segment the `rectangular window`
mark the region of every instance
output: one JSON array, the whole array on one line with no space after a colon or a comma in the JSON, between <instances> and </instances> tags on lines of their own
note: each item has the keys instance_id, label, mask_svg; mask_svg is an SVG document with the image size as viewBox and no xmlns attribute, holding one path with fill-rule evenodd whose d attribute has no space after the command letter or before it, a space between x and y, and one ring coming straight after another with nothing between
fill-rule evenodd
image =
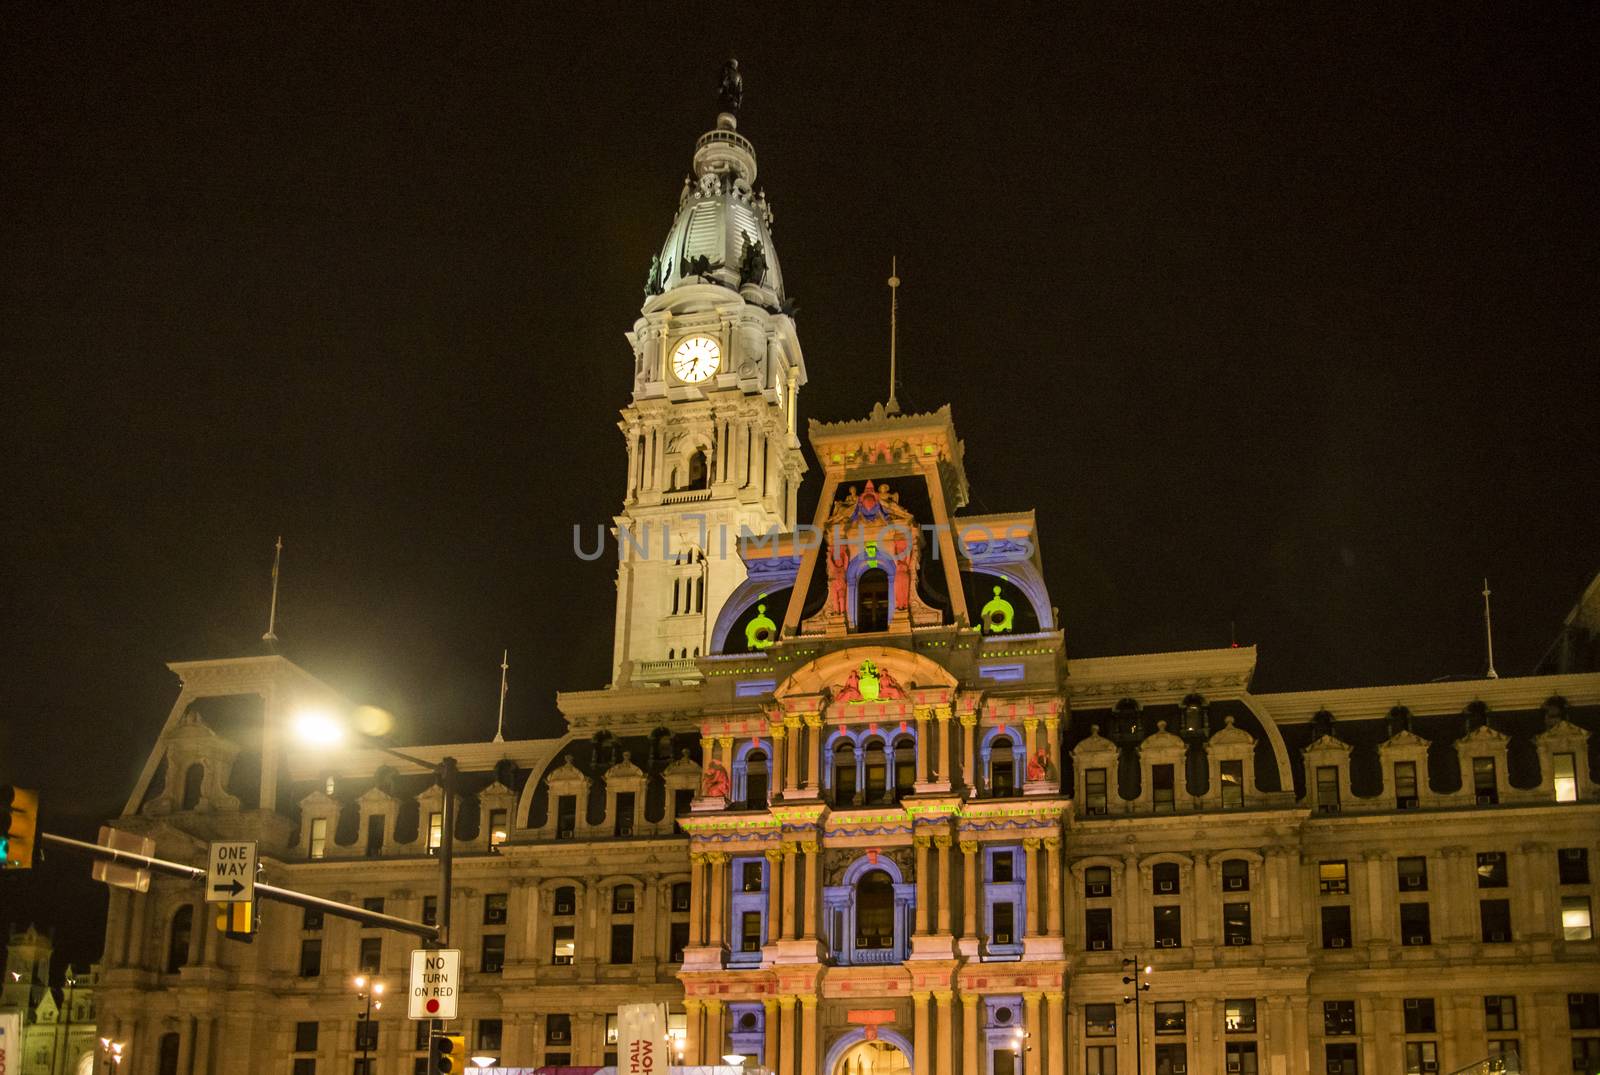
<instances>
[{"instance_id":1,"label":"rectangular window","mask_svg":"<svg viewBox=\"0 0 1600 1075\"><path fill-rule=\"evenodd\" d=\"M1509 943L1512 939L1510 901L1505 899L1480 900L1480 916L1481 938L1484 943Z\"/></svg>"},{"instance_id":2,"label":"rectangular window","mask_svg":"<svg viewBox=\"0 0 1600 1075\"><path fill-rule=\"evenodd\" d=\"M423 898L422 922L427 925L436 925L438 917L438 896L427 896Z\"/></svg>"},{"instance_id":3,"label":"rectangular window","mask_svg":"<svg viewBox=\"0 0 1600 1075\"><path fill-rule=\"evenodd\" d=\"M1517 1008L1515 996L1505 995L1484 996L1485 1026L1487 1031L1504 1031L1517 1029Z\"/></svg>"},{"instance_id":4,"label":"rectangular window","mask_svg":"<svg viewBox=\"0 0 1600 1075\"><path fill-rule=\"evenodd\" d=\"M360 942L358 968L361 972L373 974L381 971L383 937L362 937Z\"/></svg>"},{"instance_id":5,"label":"rectangular window","mask_svg":"<svg viewBox=\"0 0 1600 1075\"><path fill-rule=\"evenodd\" d=\"M328 819L319 817L312 819L310 829L308 854L311 859L323 859L326 854Z\"/></svg>"},{"instance_id":6,"label":"rectangular window","mask_svg":"<svg viewBox=\"0 0 1600 1075\"><path fill-rule=\"evenodd\" d=\"M1488 1039L1487 1044L1487 1050L1490 1058L1515 1054L1521 1059L1522 1053L1519 1039ZM1592 1068L1587 1070L1600 1070L1600 1068Z\"/></svg>"},{"instance_id":7,"label":"rectangular window","mask_svg":"<svg viewBox=\"0 0 1600 1075\"><path fill-rule=\"evenodd\" d=\"M1558 753L1553 755L1553 782L1556 802L1577 802L1577 791L1575 755L1571 753Z\"/></svg>"},{"instance_id":8,"label":"rectangular window","mask_svg":"<svg viewBox=\"0 0 1600 1075\"><path fill-rule=\"evenodd\" d=\"M991 855L991 881L997 883L1008 883L1014 881L1014 866L1013 851L997 851Z\"/></svg>"},{"instance_id":9,"label":"rectangular window","mask_svg":"<svg viewBox=\"0 0 1600 1075\"><path fill-rule=\"evenodd\" d=\"M1320 908L1321 922L1322 946L1326 949L1336 949L1349 947L1352 939L1351 920L1351 909L1347 906L1327 906Z\"/></svg>"},{"instance_id":10,"label":"rectangular window","mask_svg":"<svg viewBox=\"0 0 1600 1075\"><path fill-rule=\"evenodd\" d=\"M546 1044L564 1046L572 1041L571 1018L569 1014L551 1014L546 1017Z\"/></svg>"},{"instance_id":11,"label":"rectangular window","mask_svg":"<svg viewBox=\"0 0 1600 1075\"><path fill-rule=\"evenodd\" d=\"M1155 1045L1155 1075L1187 1075L1186 1053L1186 1045L1179 1043L1163 1043Z\"/></svg>"},{"instance_id":12,"label":"rectangular window","mask_svg":"<svg viewBox=\"0 0 1600 1075\"><path fill-rule=\"evenodd\" d=\"M997 944L1011 944L1016 943L1014 904L1008 902L996 902L992 907L992 941Z\"/></svg>"},{"instance_id":13,"label":"rectangular window","mask_svg":"<svg viewBox=\"0 0 1600 1075\"><path fill-rule=\"evenodd\" d=\"M376 913L384 913L385 909L385 897L365 897L362 901L362 906L364 910Z\"/></svg>"},{"instance_id":14,"label":"rectangular window","mask_svg":"<svg viewBox=\"0 0 1600 1075\"><path fill-rule=\"evenodd\" d=\"M552 932L552 964L557 965L570 965L574 962L575 951L574 926L555 926Z\"/></svg>"},{"instance_id":15,"label":"rectangular window","mask_svg":"<svg viewBox=\"0 0 1600 1075\"><path fill-rule=\"evenodd\" d=\"M1490 888L1507 887L1508 881L1507 858L1505 852L1482 852L1477 854L1477 875L1479 888Z\"/></svg>"},{"instance_id":16,"label":"rectangular window","mask_svg":"<svg viewBox=\"0 0 1600 1075\"><path fill-rule=\"evenodd\" d=\"M1319 863L1319 881L1320 891L1322 895L1349 894L1347 862L1343 860L1328 860Z\"/></svg>"},{"instance_id":17,"label":"rectangular window","mask_svg":"<svg viewBox=\"0 0 1600 1075\"><path fill-rule=\"evenodd\" d=\"M1154 933L1155 943L1158 948L1167 948L1182 947L1181 919L1181 908L1177 906L1159 906L1154 909Z\"/></svg>"},{"instance_id":18,"label":"rectangular window","mask_svg":"<svg viewBox=\"0 0 1600 1075\"><path fill-rule=\"evenodd\" d=\"M1574 941L1589 940L1593 937L1590 899L1586 896L1563 896L1561 900L1561 918L1564 939Z\"/></svg>"},{"instance_id":19,"label":"rectangular window","mask_svg":"<svg viewBox=\"0 0 1600 1075\"><path fill-rule=\"evenodd\" d=\"M1242 807L1244 803L1244 777L1243 762L1239 760L1224 760L1219 763L1219 774L1221 789L1221 803L1224 809Z\"/></svg>"},{"instance_id":20,"label":"rectangular window","mask_svg":"<svg viewBox=\"0 0 1600 1075\"><path fill-rule=\"evenodd\" d=\"M1224 1027L1227 1034L1239 1033L1244 1034L1256 1032L1256 1001L1252 999L1229 999L1224 1001Z\"/></svg>"},{"instance_id":21,"label":"rectangular window","mask_svg":"<svg viewBox=\"0 0 1600 1075\"><path fill-rule=\"evenodd\" d=\"M1086 1075L1118 1075L1116 1052L1116 1045L1099 1045L1086 1047L1086 1056L1085 1069Z\"/></svg>"},{"instance_id":22,"label":"rectangular window","mask_svg":"<svg viewBox=\"0 0 1600 1075\"><path fill-rule=\"evenodd\" d=\"M508 895L504 893L491 893L484 896L483 923L487 925L498 925L507 923L508 913Z\"/></svg>"},{"instance_id":23,"label":"rectangular window","mask_svg":"<svg viewBox=\"0 0 1600 1075\"><path fill-rule=\"evenodd\" d=\"M1225 1069L1228 1075L1257 1075L1258 1071L1257 1048L1255 1042L1227 1042L1225 1050Z\"/></svg>"},{"instance_id":24,"label":"rectangular window","mask_svg":"<svg viewBox=\"0 0 1600 1075\"><path fill-rule=\"evenodd\" d=\"M609 1046L614 1046L618 1044L620 1035L619 1024L619 1016L615 1013L609 1013L606 1018L606 1032L605 1043Z\"/></svg>"},{"instance_id":25,"label":"rectangular window","mask_svg":"<svg viewBox=\"0 0 1600 1075\"><path fill-rule=\"evenodd\" d=\"M1108 908L1096 908L1085 910L1085 937L1086 949L1090 951L1110 951L1113 945L1112 924L1112 911Z\"/></svg>"},{"instance_id":26,"label":"rectangular window","mask_svg":"<svg viewBox=\"0 0 1600 1075\"><path fill-rule=\"evenodd\" d=\"M559 796L558 801L556 834L558 839L571 839L575 834L575 830L577 811L577 801L576 796Z\"/></svg>"},{"instance_id":27,"label":"rectangular window","mask_svg":"<svg viewBox=\"0 0 1600 1075\"><path fill-rule=\"evenodd\" d=\"M502 1019L480 1019L477 1024L476 1047L480 1050L497 1051L501 1049L502 1037Z\"/></svg>"},{"instance_id":28,"label":"rectangular window","mask_svg":"<svg viewBox=\"0 0 1600 1075\"><path fill-rule=\"evenodd\" d=\"M482 938L480 969L485 973L501 973L505 962L506 939L503 934L485 934Z\"/></svg>"},{"instance_id":29,"label":"rectangular window","mask_svg":"<svg viewBox=\"0 0 1600 1075\"><path fill-rule=\"evenodd\" d=\"M1572 1068L1574 1072L1590 1073L1600 1071L1600 1038L1573 1038L1572 1043L1572 1053L1573 1059Z\"/></svg>"},{"instance_id":30,"label":"rectangular window","mask_svg":"<svg viewBox=\"0 0 1600 1075\"><path fill-rule=\"evenodd\" d=\"M1231 946L1240 946L1252 944L1251 915L1251 906L1248 902L1226 903L1223 909L1223 919L1225 943Z\"/></svg>"},{"instance_id":31,"label":"rectangular window","mask_svg":"<svg viewBox=\"0 0 1600 1075\"><path fill-rule=\"evenodd\" d=\"M1472 762L1474 793L1479 804L1498 804L1498 790L1496 774L1496 760L1492 757L1475 757Z\"/></svg>"},{"instance_id":32,"label":"rectangular window","mask_svg":"<svg viewBox=\"0 0 1600 1075\"><path fill-rule=\"evenodd\" d=\"M693 789L685 788L674 789L673 798L674 819L680 819L692 813L692 805L694 793ZM680 826L678 831L682 831Z\"/></svg>"},{"instance_id":33,"label":"rectangular window","mask_svg":"<svg viewBox=\"0 0 1600 1075\"><path fill-rule=\"evenodd\" d=\"M764 890L763 879L763 865L761 861L744 862L741 867L741 890L747 893L760 892Z\"/></svg>"},{"instance_id":34,"label":"rectangular window","mask_svg":"<svg viewBox=\"0 0 1600 1075\"><path fill-rule=\"evenodd\" d=\"M634 959L634 928L632 924L612 923L611 931L610 962L614 965L622 965L631 964Z\"/></svg>"},{"instance_id":35,"label":"rectangular window","mask_svg":"<svg viewBox=\"0 0 1600 1075\"><path fill-rule=\"evenodd\" d=\"M1351 1035L1356 1034L1356 1005L1354 1000L1335 1000L1323 1002L1325 1033L1330 1036Z\"/></svg>"},{"instance_id":36,"label":"rectangular window","mask_svg":"<svg viewBox=\"0 0 1600 1075\"><path fill-rule=\"evenodd\" d=\"M504 843L509 837L509 815L506 809L491 809L489 818L490 838L490 847L497 847Z\"/></svg>"},{"instance_id":37,"label":"rectangular window","mask_svg":"<svg viewBox=\"0 0 1600 1075\"><path fill-rule=\"evenodd\" d=\"M1433 998L1407 998L1402 1001L1404 1025L1404 1033L1409 1034L1430 1034L1436 1032L1435 1006Z\"/></svg>"},{"instance_id":38,"label":"rectangular window","mask_svg":"<svg viewBox=\"0 0 1600 1075\"><path fill-rule=\"evenodd\" d=\"M1396 804L1399 809L1414 809L1418 804L1418 788L1416 763L1408 761L1394 763L1393 773Z\"/></svg>"},{"instance_id":39,"label":"rectangular window","mask_svg":"<svg viewBox=\"0 0 1600 1075\"><path fill-rule=\"evenodd\" d=\"M1406 1075L1430 1075L1438 1071L1436 1042L1405 1042Z\"/></svg>"},{"instance_id":40,"label":"rectangular window","mask_svg":"<svg viewBox=\"0 0 1600 1075\"><path fill-rule=\"evenodd\" d=\"M1428 891L1427 861L1424 856L1400 857L1397 861L1399 891Z\"/></svg>"},{"instance_id":41,"label":"rectangular window","mask_svg":"<svg viewBox=\"0 0 1600 1075\"><path fill-rule=\"evenodd\" d=\"M1174 811L1175 801L1174 766L1168 764L1152 765L1152 801L1154 811L1158 813L1170 813Z\"/></svg>"},{"instance_id":42,"label":"rectangular window","mask_svg":"<svg viewBox=\"0 0 1600 1075\"><path fill-rule=\"evenodd\" d=\"M676 963L682 963L689 938L689 922L673 922L669 928L669 962Z\"/></svg>"},{"instance_id":43,"label":"rectangular window","mask_svg":"<svg viewBox=\"0 0 1600 1075\"><path fill-rule=\"evenodd\" d=\"M306 931L321 931L324 925L324 913L321 909L306 908L303 914L302 929Z\"/></svg>"},{"instance_id":44,"label":"rectangular window","mask_svg":"<svg viewBox=\"0 0 1600 1075\"><path fill-rule=\"evenodd\" d=\"M1159 1002L1155 1003L1154 1026L1156 1034L1183 1033L1186 1029L1186 1017L1185 1002L1181 1001Z\"/></svg>"},{"instance_id":45,"label":"rectangular window","mask_svg":"<svg viewBox=\"0 0 1600 1075\"><path fill-rule=\"evenodd\" d=\"M1354 1043L1327 1043L1325 1047L1325 1070L1328 1075L1359 1075L1358 1066L1358 1046Z\"/></svg>"},{"instance_id":46,"label":"rectangular window","mask_svg":"<svg viewBox=\"0 0 1600 1075\"><path fill-rule=\"evenodd\" d=\"M368 817L367 831L366 854L370 857L380 855L383 849L385 828L385 818L380 815Z\"/></svg>"},{"instance_id":47,"label":"rectangular window","mask_svg":"<svg viewBox=\"0 0 1600 1075\"><path fill-rule=\"evenodd\" d=\"M1086 814L1090 816L1103 816L1108 813L1107 770L1103 768L1088 769L1085 774L1085 802Z\"/></svg>"},{"instance_id":48,"label":"rectangular window","mask_svg":"<svg viewBox=\"0 0 1600 1075\"><path fill-rule=\"evenodd\" d=\"M635 895L633 885L616 885L612 890L612 914L617 915L630 915L634 913L636 906Z\"/></svg>"},{"instance_id":49,"label":"rectangular window","mask_svg":"<svg viewBox=\"0 0 1600 1075\"><path fill-rule=\"evenodd\" d=\"M1085 898L1101 898L1110 896L1112 892L1112 871L1108 866L1088 867L1085 871Z\"/></svg>"},{"instance_id":50,"label":"rectangular window","mask_svg":"<svg viewBox=\"0 0 1600 1075\"><path fill-rule=\"evenodd\" d=\"M1239 859L1231 859L1223 861L1221 873L1222 887L1224 892L1238 892L1249 891L1250 887L1249 872L1249 862Z\"/></svg>"},{"instance_id":51,"label":"rectangular window","mask_svg":"<svg viewBox=\"0 0 1600 1075\"><path fill-rule=\"evenodd\" d=\"M1178 895L1181 889L1181 872L1179 866L1174 863L1158 863L1152 867L1152 892L1156 895Z\"/></svg>"},{"instance_id":52,"label":"rectangular window","mask_svg":"<svg viewBox=\"0 0 1600 1075\"><path fill-rule=\"evenodd\" d=\"M315 1021L296 1022L294 1052L313 1052L317 1050L318 1044L319 1023Z\"/></svg>"},{"instance_id":53,"label":"rectangular window","mask_svg":"<svg viewBox=\"0 0 1600 1075\"><path fill-rule=\"evenodd\" d=\"M315 1058L297 1058L293 1060L292 1071L292 1075L316 1075L316 1064L317 1062Z\"/></svg>"},{"instance_id":54,"label":"rectangular window","mask_svg":"<svg viewBox=\"0 0 1600 1075\"><path fill-rule=\"evenodd\" d=\"M1431 934L1429 904L1425 902L1400 903L1400 928L1401 942L1403 946L1423 946L1431 944Z\"/></svg>"},{"instance_id":55,"label":"rectangular window","mask_svg":"<svg viewBox=\"0 0 1600 1075\"><path fill-rule=\"evenodd\" d=\"M1114 1036L1116 1032L1117 1008L1116 1004L1089 1004L1084 1007L1086 1036Z\"/></svg>"},{"instance_id":56,"label":"rectangular window","mask_svg":"<svg viewBox=\"0 0 1600 1075\"><path fill-rule=\"evenodd\" d=\"M761 950L763 940L762 919L760 912L754 911L747 911L742 913L740 921L740 952L757 952Z\"/></svg>"},{"instance_id":57,"label":"rectangular window","mask_svg":"<svg viewBox=\"0 0 1600 1075\"><path fill-rule=\"evenodd\" d=\"M378 1023L374 1020L366 1020L358 1019L356 1022L353 1048L357 1051L372 1051L377 1048L378 1040Z\"/></svg>"},{"instance_id":58,"label":"rectangular window","mask_svg":"<svg viewBox=\"0 0 1600 1075\"><path fill-rule=\"evenodd\" d=\"M1317 809L1323 813L1338 813L1340 808L1339 787L1339 771L1337 766L1318 766L1316 772L1317 794Z\"/></svg>"},{"instance_id":59,"label":"rectangular window","mask_svg":"<svg viewBox=\"0 0 1600 1075\"><path fill-rule=\"evenodd\" d=\"M684 913L691 910L691 897L692 890L690 882L677 882L672 885L671 892L671 910L675 913Z\"/></svg>"},{"instance_id":60,"label":"rectangular window","mask_svg":"<svg viewBox=\"0 0 1600 1075\"><path fill-rule=\"evenodd\" d=\"M576 889L570 885L556 888L553 899L553 913L558 916L568 917L575 914Z\"/></svg>"},{"instance_id":61,"label":"rectangular window","mask_svg":"<svg viewBox=\"0 0 1600 1075\"><path fill-rule=\"evenodd\" d=\"M319 977L321 970L321 955L322 943L320 939L302 940L299 967L299 976L303 978Z\"/></svg>"},{"instance_id":62,"label":"rectangular window","mask_svg":"<svg viewBox=\"0 0 1600 1075\"><path fill-rule=\"evenodd\" d=\"M1588 884L1590 880L1588 848L1561 848L1558 853L1558 876L1560 885Z\"/></svg>"},{"instance_id":63,"label":"rectangular window","mask_svg":"<svg viewBox=\"0 0 1600 1075\"><path fill-rule=\"evenodd\" d=\"M618 837L626 837L633 835L636 798L636 792L618 792L616 798L613 834Z\"/></svg>"},{"instance_id":64,"label":"rectangular window","mask_svg":"<svg viewBox=\"0 0 1600 1075\"><path fill-rule=\"evenodd\" d=\"M427 848L430 852L438 850L442 846L443 826L443 817L442 812L435 811L428 814L428 827Z\"/></svg>"},{"instance_id":65,"label":"rectangular window","mask_svg":"<svg viewBox=\"0 0 1600 1075\"><path fill-rule=\"evenodd\" d=\"M1568 995L1569 1027L1574 1030L1600 1029L1600 993L1574 993Z\"/></svg>"}]
</instances>

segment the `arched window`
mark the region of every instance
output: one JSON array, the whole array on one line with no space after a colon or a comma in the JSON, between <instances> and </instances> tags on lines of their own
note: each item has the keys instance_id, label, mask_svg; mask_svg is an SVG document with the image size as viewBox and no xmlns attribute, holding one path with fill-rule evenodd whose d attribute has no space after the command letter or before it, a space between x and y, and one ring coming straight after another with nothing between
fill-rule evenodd
<instances>
[{"instance_id":1,"label":"arched window","mask_svg":"<svg viewBox=\"0 0 1600 1075\"><path fill-rule=\"evenodd\" d=\"M767 756L763 750L755 750L747 754L745 760L745 786L746 792L745 809L763 809L768 803L768 771Z\"/></svg>"},{"instance_id":2,"label":"arched window","mask_svg":"<svg viewBox=\"0 0 1600 1075\"><path fill-rule=\"evenodd\" d=\"M166 964L166 973L176 973L188 963L192 937L194 910L192 905L186 904L177 910L173 917L170 930Z\"/></svg>"},{"instance_id":3,"label":"arched window","mask_svg":"<svg viewBox=\"0 0 1600 1075\"><path fill-rule=\"evenodd\" d=\"M887 761L883 740L874 738L866 747L864 754L864 769L865 799L868 804L883 803L887 794Z\"/></svg>"},{"instance_id":4,"label":"arched window","mask_svg":"<svg viewBox=\"0 0 1600 1075\"><path fill-rule=\"evenodd\" d=\"M179 1045L180 1039L179 1034L175 1032L169 1032L162 1035L158 1049L158 1075L177 1075L180 1049Z\"/></svg>"},{"instance_id":5,"label":"arched window","mask_svg":"<svg viewBox=\"0 0 1600 1075\"><path fill-rule=\"evenodd\" d=\"M688 459L686 490L700 490L708 487L708 471L706 455L704 450L697 450Z\"/></svg>"},{"instance_id":6,"label":"arched window","mask_svg":"<svg viewBox=\"0 0 1600 1075\"><path fill-rule=\"evenodd\" d=\"M995 797L1011 796L1015 794L1015 765L1012 741L1003 735L994 739L990 745L991 757L989 786L991 795Z\"/></svg>"},{"instance_id":7,"label":"arched window","mask_svg":"<svg viewBox=\"0 0 1600 1075\"><path fill-rule=\"evenodd\" d=\"M856 887L856 949L886 949L894 946L894 889L892 879L885 871L873 869L863 874Z\"/></svg>"},{"instance_id":8,"label":"arched window","mask_svg":"<svg viewBox=\"0 0 1600 1075\"><path fill-rule=\"evenodd\" d=\"M894 749L894 780L895 796L897 800L915 793L916 768L916 745L913 739L908 736L902 736L896 741Z\"/></svg>"},{"instance_id":9,"label":"arched window","mask_svg":"<svg viewBox=\"0 0 1600 1075\"><path fill-rule=\"evenodd\" d=\"M182 810L192 810L199 804L204 777L204 765L198 761L189 766L185 774L181 805Z\"/></svg>"},{"instance_id":10,"label":"arched window","mask_svg":"<svg viewBox=\"0 0 1600 1075\"><path fill-rule=\"evenodd\" d=\"M861 573L857 581L857 606L856 629L862 632L875 632L887 630L889 622L889 583L887 573L882 568L869 568Z\"/></svg>"},{"instance_id":11,"label":"arched window","mask_svg":"<svg viewBox=\"0 0 1600 1075\"><path fill-rule=\"evenodd\" d=\"M841 738L835 746L833 754L833 784L836 805L847 805L853 803L857 795L856 776L856 756L854 743L847 738Z\"/></svg>"}]
</instances>

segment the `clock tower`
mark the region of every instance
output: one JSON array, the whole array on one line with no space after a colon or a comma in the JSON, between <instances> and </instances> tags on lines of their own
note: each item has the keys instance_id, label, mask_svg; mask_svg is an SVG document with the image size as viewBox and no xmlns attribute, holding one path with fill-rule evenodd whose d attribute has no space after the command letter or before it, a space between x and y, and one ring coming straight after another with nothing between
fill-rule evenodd
<instances>
[{"instance_id":1,"label":"clock tower","mask_svg":"<svg viewBox=\"0 0 1600 1075\"><path fill-rule=\"evenodd\" d=\"M627 336L633 355L633 395L619 422L629 456L623 510L616 518L619 557L613 679L616 684L684 681L699 678L694 659L719 647L709 633L719 608L746 575L736 547L741 533L788 532L793 526L797 487L805 466L794 422L798 390L806 381L804 362L771 235L773 212L763 192L756 188L756 154L750 141L737 132L738 74L732 64L724 73L723 108L714 129L700 136L667 239L649 267L642 310Z\"/></svg>"}]
</instances>

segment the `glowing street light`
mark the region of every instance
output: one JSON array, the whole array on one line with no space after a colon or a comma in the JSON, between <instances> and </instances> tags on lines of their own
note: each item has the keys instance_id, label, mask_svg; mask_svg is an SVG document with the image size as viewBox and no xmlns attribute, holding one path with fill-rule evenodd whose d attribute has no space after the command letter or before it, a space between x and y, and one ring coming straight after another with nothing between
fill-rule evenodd
<instances>
[{"instance_id":1,"label":"glowing street light","mask_svg":"<svg viewBox=\"0 0 1600 1075\"><path fill-rule=\"evenodd\" d=\"M323 709L304 709L297 713L293 722L294 735L304 744L314 747L326 747L338 745L344 741L347 733L344 724L328 711Z\"/></svg>"},{"instance_id":2,"label":"glowing street light","mask_svg":"<svg viewBox=\"0 0 1600 1075\"><path fill-rule=\"evenodd\" d=\"M497 1061L496 1057L481 1055L475 1055L470 1058L473 1065L480 1069L484 1069L494 1066Z\"/></svg>"}]
</instances>

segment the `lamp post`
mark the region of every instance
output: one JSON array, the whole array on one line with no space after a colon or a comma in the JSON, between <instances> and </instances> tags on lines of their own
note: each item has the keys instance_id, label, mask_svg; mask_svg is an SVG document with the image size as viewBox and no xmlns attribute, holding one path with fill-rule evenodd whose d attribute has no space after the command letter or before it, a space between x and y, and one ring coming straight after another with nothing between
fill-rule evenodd
<instances>
[{"instance_id":1,"label":"lamp post","mask_svg":"<svg viewBox=\"0 0 1600 1075\"><path fill-rule=\"evenodd\" d=\"M1123 972L1123 985L1131 987L1130 994L1123 997L1124 1004L1132 1004L1134 1008L1134 1043L1137 1074L1142 1075L1142 1043L1141 1039L1142 1025L1140 1014L1140 998L1142 993L1151 989L1151 983L1147 980L1153 969L1149 964L1142 968L1142 975L1136 958L1126 957L1122 960Z\"/></svg>"},{"instance_id":2,"label":"lamp post","mask_svg":"<svg viewBox=\"0 0 1600 1075\"><path fill-rule=\"evenodd\" d=\"M76 979L70 967L65 978L66 991L65 1014L59 1047L53 1050L51 1069L52 1075L64 1071L60 1056L70 1048L70 1034L73 1011L73 995L76 984Z\"/></svg>"},{"instance_id":3,"label":"lamp post","mask_svg":"<svg viewBox=\"0 0 1600 1075\"><path fill-rule=\"evenodd\" d=\"M108 1037L99 1038L100 1054L105 1061L107 1068L113 1072L120 1072L120 1065L123 1059L123 1051L125 1047L125 1043L112 1040Z\"/></svg>"},{"instance_id":4,"label":"lamp post","mask_svg":"<svg viewBox=\"0 0 1600 1075\"><path fill-rule=\"evenodd\" d=\"M368 1061L368 1028L372 1026L372 1013L381 1009L384 986L382 982L359 975L352 981L358 991L358 999L364 1002L361 1031L359 1035L361 1075L370 1075L370 1065Z\"/></svg>"}]
</instances>

